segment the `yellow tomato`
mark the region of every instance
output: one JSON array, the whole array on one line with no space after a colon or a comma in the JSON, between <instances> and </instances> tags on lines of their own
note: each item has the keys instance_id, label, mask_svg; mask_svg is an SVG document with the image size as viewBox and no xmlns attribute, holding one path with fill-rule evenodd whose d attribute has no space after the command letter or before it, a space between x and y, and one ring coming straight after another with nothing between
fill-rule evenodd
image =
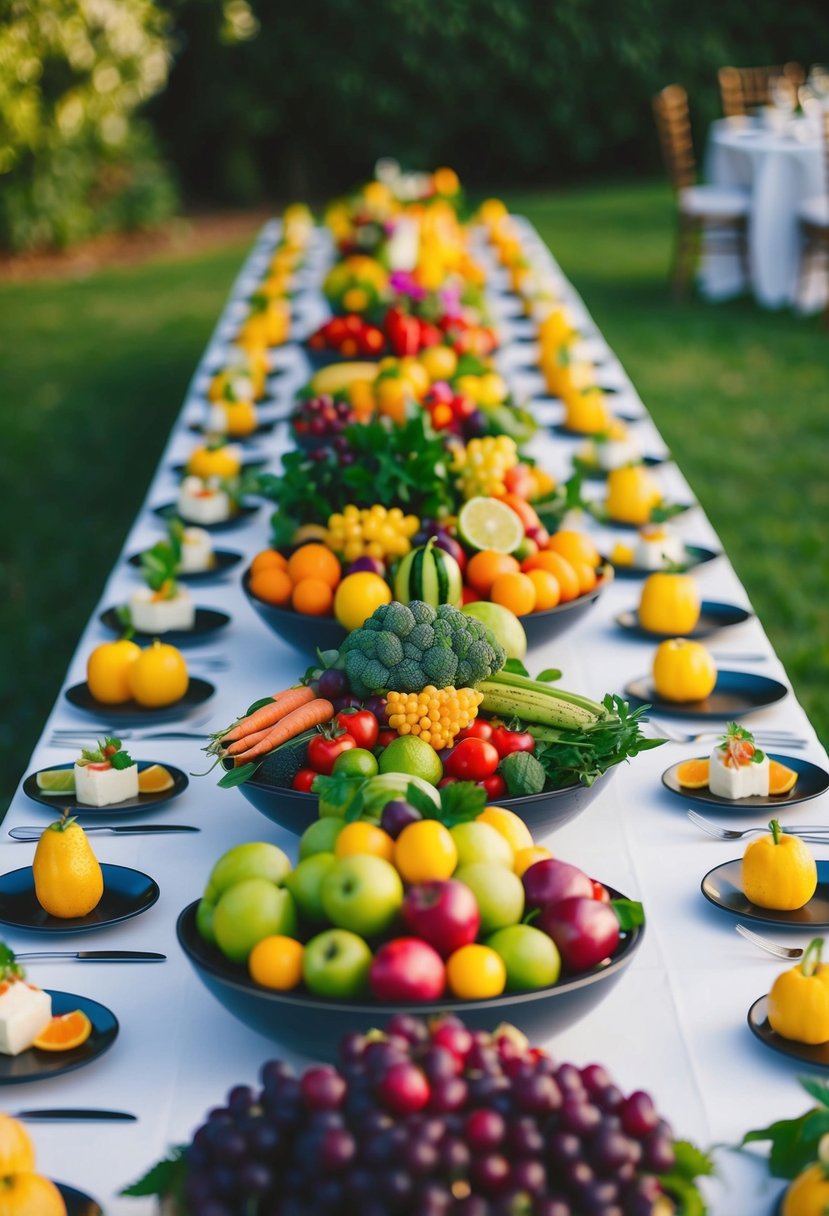
<instances>
[{"instance_id":1,"label":"yellow tomato","mask_svg":"<svg viewBox=\"0 0 829 1216\"><path fill-rule=\"evenodd\" d=\"M565 408L565 426L570 430L588 434L599 434L607 430L611 422L611 416L606 403L604 394L600 388L594 386L589 388L572 391L562 391Z\"/></svg>"},{"instance_id":2,"label":"yellow tomato","mask_svg":"<svg viewBox=\"0 0 829 1216\"><path fill-rule=\"evenodd\" d=\"M823 1216L829 1209L829 1180L823 1162L815 1162L802 1171L789 1185L784 1196L781 1216Z\"/></svg>"},{"instance_id":3,"label":"yellow tomato","mask_svg":"<svg viewBox=\"0 0 829 1216\"><path fill-rule=\"evenodd\" d=\"M302 979L303 946L299 941L284 935L271 935L260 940L253 948L248 958L248 968L251 978L259 985L274 990L287 991L296 987Z\"/></svg>"},{"instance_id":4,"label":"yellow tomato","mask_svg":"<svg viewBox=\"0 0 829 1216\"><path fill-rule=\"evenodd\" d=\"M656 633L683 635L692 632L700 617L701 601L696 582L691 575L666 572L656 572L648 576L643 585L638 612L639 623L643 629Z\"/></svg>"},{"instance_id":5,"label":"yellow tomato","mask_svg":"<svg viewBox=\"0 0 829 1216\"><path fill-rule=\"evenodd\" d=\"M334 850L336 857L342 857L360 855L374 855L391 863L394 851L394 839L382 829L364 820L347 823L338 836Z\"/></svg>"},{"instance_id":6,"label":"yellow tomato","mask_svg":"<svg viewBox=\"0 0 829 1216\"><path fill-rule=\"evenodd\" d=\"M385 580L378 575L369 571L359 571L343 578L336 590L334 601L334 616L349 631L359 628L379 605L391 602L392 596L391 590Z\"/></svg>"},{"instance_id":7,"label":"yellow tomato","mask_svg":"<svg viewBox=\"0 0 829 1216\"><path fill-rule=\"evenodd\" d=\"M195 448L191 453L186 466L186 470L188 474L206 479L211 477L230 478L237 476L241 468L241 461L238 453L223 446L213 448L202 445Z\"/></svg>"},{"instance_id":8,"label":"yellow tomato","mask_svg":"<svg viewBox=\"0 0 829 1216\"><path fill-rule=\"evenodd\" d=\"M711 693L716 683L717 671L713 658L702 644L684 639L673 639L662 642L655 652L653 663L653 681L656 692L662 699L682 703L703 700Z\"/></svg>"},{"instance_id":9,"label":"yellow tomato","mask_svg":"<svg viewBox=\"0 0 829 1216\"><path fill-rule=\"evenodd\" d=\"M400 359L399 365L401 376L405 378L411 385L415 394L419 397L423 396L428 390L430 386L430 380L428 372L419 360L413 356L406 356Z\"/></svg>"},{"instance_id":10,"label":"yellow tomato","mask_svg":"<svg viewBox=\"0 0 829 1216\"><path fill-rule=\"evenodd\" d=\"M256 407L252 402L223 402L222 407L224 411L227 431L228 436L243 437L252 434L258 425L258 419Z\"/></svg>"},{"instance_id":11,"label":"yellow tomato","mask_svg":"<svg viewBox=\"0 0 829 1216\"><path fill-rule=\"evenodd\" d=\"M649 522L654 508L662 501L662 492L653 477L644 466L626 466L611 470L607 480L607 513L615 521L640 526Z\"/></svg>"},{"instance_id":12,"label":"yellow tomato","mask_svg":"<svg viewBox=\"0 0 829 1216\"><path fill-rule=\"evenodd\" d=\"M455 997L470 1000L491 998L502 994L506 985L506 967L499 954L490 947L479 944L469 944L458 949L448 958L446 966L447 984Z\"/></svg>"},{"instance_id":13,"label":"yellow tomato","mask_svg":"<svg viewBox=\"0 0 829 1216\"><path fill-rule=\"evenodd\" d=\"M405 827L395 842L393 863L405 882L409 884L433 880L444 880L450 878L456 867L458 856L455 841L447 828L437 820L429 819L415 822Z\"/></svg>"},{"instance_id":14,"label":"yellow tomato","mask_svg":"<svg viewBox=\"0 0 829 1216\"><path fill-rule=\"evenodd\" d=\"M484 406L495 406L501 403L509 394L509 388L501 375L495 372L489 372L479 377L478 394L477 401Z\"/></svg>"},{"instance_id":15,"label":"yellow tomato","mask_svg":"<svg viewBox=\"0 0 829 1216\"><path fill-rule=\"evenodd\" d=\"M445 346L433 346L424 350L419 354L418 359L425 369L432 381L449 380L455 373L457 366L457 356L452 348Z\"/></svg>"},{"instance_id":16,"label":"yellow tomato","mask_svg":"<svg viewBox=\"0 0 829 1216\"><path fill-rule=\"evenodd\" d=\"M156 640L152 645L143 650L130 666L128 672L130 692L136 701L143 706L154 708L169 705L181 699L187 691L189 680L186 662L180 652L174 647Z\"/></svg>"},{"instance_id":17,"label":"yellow tomato","mask_svg":"<svg viewBox=\"0 0 829 1216\"><path fill-rule=\"evenodd\" d=\"M129 669L141 654L140 648L132 641L124 639L118 641L101 644L92 651L87 661L87 681L90 693L97 700L106 704L116 704L128 701L132 695L129 682Z\"/></svg>"}]
</instances>

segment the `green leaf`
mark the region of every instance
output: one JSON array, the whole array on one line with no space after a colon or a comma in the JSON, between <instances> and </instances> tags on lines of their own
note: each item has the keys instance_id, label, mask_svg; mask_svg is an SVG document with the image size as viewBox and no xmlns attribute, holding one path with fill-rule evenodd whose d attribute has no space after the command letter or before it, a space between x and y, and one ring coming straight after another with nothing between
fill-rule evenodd
<instances>
[{"instance_id":1,"label":"green leaf","mask_svg":"<svg viewBox=\"0 0 829 1216\"><path fill-rule=\"evenodd\" d=\"M120 1192L124 1196L136 1197L157 1196L174 1198L178 1200L183 1200L183 1189L186 1176L186 1145L179 1145L171 1149L169 1156L156 1164L138 1180Z\"/></svg>"},{"instance_id":2,"label":"green leaf","mask_svg":"<svg viewBox=\"0 0 829 1216\"><path fill-rule=\"evenodd\" d=\"M511 673L529 677L529 671L520 659L516 658L508 658L505 662L501 670Z\"/></svg>"},{"instance_id":3,"label":"green leaf","mask_svg":"<svg viewBox=\"0 0 829 1216\"><path fill-rule=\"evenodd\" d=\"M439 790L441 805L440 817L445 826L450 827L460 823L472 821L483 811L487 801L486 791L472 782L458 781L445 786Z\"/></svg>"},{"instance_id":4,"label":"green leaf","mask_svg":"<svg viewBox=\"0 0 829 1216\"><path fill-rule=\"evenodd\" d=\"M560 679L562 675L561 670L553 668L546 668L540 673L536 675L535 679L540 682L547 683L551 683Z\"/></svg>"},{"instance_id":5,"label":"green leaf","mask_svg":"<svg viewBox=\"0 0 829 1216\"><path fill-rule=\"evenodd\" d=\"M248 708L243 717L248 717L259 709L267 705L272 704L275 698L271 697L265 697L255 702Z\"/></svg>"},{"instance_id":6,"label":"green leaf","mask_svg":"<svg viewBox=\"0 0 829 1216\"><path fill-rule=\"evenodd\" d=\"M509 796L517 797L536 794L543 791L546 783L546 774L543 764L530 752L513 752L501 761L498 770L506 783Z\"/></svg>"},{"instance_id":7,"label":"green leaf","mask_svg":"<svg viewBox=\"0 0 829 1216\"><path fill-rule=\"evenodd\" d=\"M410 783L407 788L405 799L425 818L437 818L439 814L439 810L436 806L433 799L422 789L413 783Z\"/></svg>"},{"instance_id":8,"label":"green leaf","mask_svg":"<svg viewBox=\"0 0 829 1216\"><path fill-rule=\"evenodd\" d=\"M616 914L621 930L626 931L644 925L645 917L642 902L626 899L611 900L611 906Z\"/></svg>"},{"instance_id":9,"label":"green leaf","mask_svg":"<svg viewBox=\"0 0 829 1216\"><path fill-rule=\"evenodd\" d=\"M115 613L119 623L124 629L132 629L132 621L131 612L128 605L118 605L115 609Z\"/></svg>"},{"instance_id":10,"label":"green leaf","mask_svg":"<svg viewBox=\"0 0 829 1216\"><path fill-rule=\"evenodd\" d=\"M125 751L119 750L109 757L110 763L113 769L120 771L130 767L134 764L132 757Z\"/></svg>"},{"instance_id":11,"label":"green leaf","mask_svg":"<svg viewBox=\"0 0 829 1216\"><path fill-rule=\"evenodd\" d=\"M261 762L252 761L227 771L217 783L219 788L228 789L242 784L254 775L260 766Z\"/></svg>"},{"instance_id":12,"label":"green leaf","mask_svg":"<svg viewBox=\"0 0 829 1216\"><path fill-rule=\"evenodd\" d=\"M702 1176L712 1176L715 1172L715 1167L712 1157L707 1153L688 1141L682 1140L676 1140L673 1145L676 1160L673 1172L689 1180Z\"/></svg>"},{"instance_id":13,"label":"green leaf","mask_svg":"<svg viewBox=\"0 0 829 1216\"><path fill-rule=\"evenodd\" d=\"M829 1108L829 1082L823 1081L817 1078L803 1077L798 1078L801 1085L808 1094L819 1102L824 1107Z\"/></svg>"},{"instance_id":14,"label":"green leaf","mask_svg":"<svg viewBox=\"0 0 829 1216\"><path fill-rule=\"evenodd\" d=\"M335 810L345 818L346 822L351 822L359 818L363 808L361 792L367 778L361 776L340 773L327 776L320 774L313 781L311 791L320 798L320 814L323 818L323 812Z\"/></svg>"},{"instance_id":15,"label":"green leaf","mask_svg":"<svg viewBox=\"0 0 829 1216\"><path fill-rule=\"evenodd\" d=\"M769 1158L769 1168L772 1176L789 1179L794 1178L803 1169L814 1161L817 1153L817 1144L820 1137L814 1138L807 1136L805 1131L807 1123L814 1112L810 1110L798 1118L778 1121L765 1128L752 1130L746 1133L741 1142L741 1146L757 1142L772 1142Z\"/></svg>"}]
</instances>

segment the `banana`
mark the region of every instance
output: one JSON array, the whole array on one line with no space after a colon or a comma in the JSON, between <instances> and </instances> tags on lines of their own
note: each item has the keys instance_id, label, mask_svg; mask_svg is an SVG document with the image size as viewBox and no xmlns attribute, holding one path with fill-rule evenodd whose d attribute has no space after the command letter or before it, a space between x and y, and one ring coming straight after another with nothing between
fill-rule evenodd
<instances>
[{"instance_id":1,"label":"banana","mask_svg":"<svg viewBox=\"0 0 829 1216\"><path fill-rule=\"evenodd\" d=\"M589 708L571 701L569 695L560 696L560 690L547 690L540 692L533 689L512 687L492 680L486 680L477 685L478 690L484 694L480 708L489 713L507 719L514 717L525 723L553 726L570 730L580 730L595 724L599 717L598 709L604 714L602 707Z\"/></svg>"},{"instance_id":2,"label":"banana","mask_svg":"<svg viewBox=\"0 0 829 1216\"><path fill-rule=\"evenodd\" d=\"M314 374L310 383L314 392L331 394L346 390L353 382L363 380L372 381L376 378L378 371L377 363L356 362L335 363L323 368Z\"/></svg>"}]
</instances>

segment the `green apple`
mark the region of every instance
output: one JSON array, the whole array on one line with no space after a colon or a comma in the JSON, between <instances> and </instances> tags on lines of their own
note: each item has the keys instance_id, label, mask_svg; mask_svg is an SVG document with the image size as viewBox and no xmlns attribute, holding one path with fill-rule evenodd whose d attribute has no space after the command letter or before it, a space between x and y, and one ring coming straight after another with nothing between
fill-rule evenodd
<instances>
[{"instance_id":1,"label":"green apple","mask_svg":"<svg viewBox=\"0 0 829 1216\"><path fill-rule=\"evenodd\" d=\"M335 861L334 853L330 852L319 852L302 860L298 864L285 880L285 886L292 895L301 916L312 922L324 922L326 917L321 900L321 887L323 879ZM320 822L337 822L329 820Z\"/></svg>"},{"instance_id":2,"label":"green apple","mask_svg":"<svg viewBox=\"0 0 829 1216\"><path fill-rule=\"evenodd\" d=\"M404 894L403 884L396 869L382 858L371 855L356 855L336 859L322 880L321 901L326 916L336 926L370 938L384 931L392 924L402 905Z\"/></svg>"},{"instance_id":3,"label":"green apple","mask_svg":"<svg viewBox=\"0 0 829 1216\"><path fill-rule=\"evenodd\" d=\"M554 941L541 930L527 924L515 924L499 930L490 936L485 943L499 954L505 965L507 973L507 988L512 991L538 989L554 985L560 976L561 959Z\"/></svg>"},{"instance_id":4,"label":"green apple","mask_svg":"<svg viewBox=\"0 0 829 1216\"><path fill-rule=\"evenodd\" d=\"M264 937L276 934L294 936L297 928L296 908L291 893L263 878L249 878L232 886L221 895L215 907L212 924L216 944L225 956L235 962L244 963L253 947Z\"/></svg>"},{"instance_id":5,"label":"green apple","mask_svg":"<svg viewBox=\"0 0 829 1216\"><path fill-rule=\"evenodd\" d=\"M199 902L196 914L196 924L197 930L201 937L211 945L215 945L215 935L213 929L213 920L215 909L215 903L206 899L202 898Z\"/></svg>"},{"instance_id":6,"label":"green apple","mask_svg":"<svg viewBox=\"0 0 829 1216\"><path fill-rule=\"evenodd\" d=\"M517 616L507 608L499 604L487 601L476 601L462 606L461 612L480 621L488 628L505 649L508 658L523 659L527 651L527 637L523 625Z\"/></svg>"},{"instance_id":7,"label":"green apple","mask_svg":"<svg viewBox=\"0 0 829 1216\"><path fill-rule=\"evenodd\" d=\"M299 857L300 861L319 853L328 852L333 852L337 837L345 825L343 821L338 818L329 818L317 819L307 828L300 838L299 847Z\"/></svg>"},{"instance_id":8,"label":"green apple","mask_svg":"<svg viewBox=\"0 0 829 1216\"><path fill-rule=\"evenodd\" d=\"M330 998L352 998L360 995L365 991L369 969L372 961L372 953L365 941L356 934L343 929L329 929L309 940L303 952L303 978L310 991L319 996Z\"/></svg>"},{"instance_id":9,"label":"green apple","mask_svg":"<svg viewBox=\"0 0 829 1216\"><path fill-rule=\"evenodd\" d=\"M501 865L512 871L514 863L514 851L504 836L487 822L469 821L457 824L449 829L458 851L458 866L462 867L467 865L481 863Z\"/></svg>"},{"instance_id":10,"label":"green apple","mask_svg":"<svg viewBox=\"0 0 829 1216\"><path fill-rule=\"evenodd\" d=\"M466 865L456 870L452 878L466 884L472 891L477 901L481 917L480 934L490 934L505 927L519 924L524 912L524 888L520 879L503 865L479 862Z\"/></svg>"},{"instance_id":11,"label":"green apple","mask_svg":"<svg viewBox=\"0 0 829 1216\"><path fill-rule=\"evenodd\" d=\"M221 856L211 871L204 894L204 899L215 903L224 892L233 885L252 878L264 879L275 885L281 884L291 868L291 862L285 853L272 843L252 842L235 846Z\"/></svg>"}]
</instances>

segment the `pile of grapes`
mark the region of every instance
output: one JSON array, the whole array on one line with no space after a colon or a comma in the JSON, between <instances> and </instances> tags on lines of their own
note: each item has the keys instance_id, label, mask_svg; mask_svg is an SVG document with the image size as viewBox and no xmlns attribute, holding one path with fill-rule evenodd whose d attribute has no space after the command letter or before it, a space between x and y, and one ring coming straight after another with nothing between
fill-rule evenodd
<instances>
[{"instance_id":1,"label":"pile of grapes","mask_svg":"<svg viewBox=\"0 0 829 1216\"><path fill-rule=\"evenodd\" d=\"M411 1015L397 1015L382 1034L350 1035L342 1042L340 1067L315 1066L298 1078L285 1063L270 1061L262 1067L260 1093L242 1085L230 1091L226 1105L212 1111L185 1151L184 1195L186 1216L324 1216L347 1213L363 1216L666 1216L675 1210L659 1179L675 1166L671 1127L659 1117L649 1096L640 1090L625 1097L601 1065L557 1064L510 1027L493 1033L471 1032L452 1016L430 1026Z\"/></svg>"},{"instance_id":2,"label":"pile of grapes","mask_svg":"<svg viewBox=\"0 0 829 1216\"><path fill-rule=\"evenodd\" d=\"M348 401L340 399L336 400L330 395L323 394L313 397L299 399L291 418L291 425L296 439L306 446L314 446L332 440L341 435L345 427L357 421L357 415Z\"/></svg>"}]
</instances>

